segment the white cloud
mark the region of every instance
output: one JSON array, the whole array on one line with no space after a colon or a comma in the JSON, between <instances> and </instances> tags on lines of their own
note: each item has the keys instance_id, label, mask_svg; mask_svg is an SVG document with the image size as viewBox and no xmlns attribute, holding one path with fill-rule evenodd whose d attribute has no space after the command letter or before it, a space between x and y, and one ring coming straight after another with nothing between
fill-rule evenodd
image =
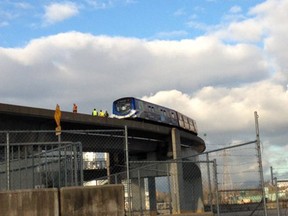
<instances>
[{"instance_id":1,"label":"white cloud","mask_svg":"<svg viewBox=\"0 0 288 216\"><path fill-rule=\"evenodd\" d=\"M233 13L237 13L242 12L242 10L240 6L232 6L234 7L230 8L230 12Z\"/></svg>"},{"instance_id":2,"label":"white cloud","mask_svg":"<svg viewBox=\"0 0 288 216\"><path fill-rule=\"evenodd\" d=\"M226 40L236 41L251 42L257 42L261 40L263 36L264 32L263 31L263 26L253 19L248 19L241 22L233 22L226 26L220 30L218 32L214 33L217 37L222 38Z\"/></svg>"},{"instance_id":3,"label":"white cloud","mask_svg":"<svg viewBox=\"0 0 288 216\"><path fill-rule=\"evenodd\" d=\"M41 88L50 94L46 89L53 87L50 97L54 97L57 90L81 98L81 94L86 95L97 86L100 92L111 92L111 97L115 92L110 91L111 85L116 88L119 96L130 94L139 95L144 95L148 92L155 92L165 89L177 89L183 92L192 92L204 86L210 85L227 86L238 85L242 83L249 83L267 78L269 74L269 68L261 54L261 50L254 46L242 44L233 46L224 44L212 37L202 37L195 40L169 41L149 41L127 38L96 36L74 32L56 35L31 41L26 47L19 49L0 49L0 65L7 70L2 71L3 83L13 82L28 87L20 92L21 96L17 95L17 90L10 86L1 85L0 89L5 93L8 88L11 97L21 97L24 93L28 95L38 93L34 88ZM76 85L81 91L69 88ZM129 88L126 87L129 82Z\"/></svg>"},{"instance_id":4,"label":"white cloud","mask_svg":"<svg viewBox=\"0 0 288 216\"><path fill-rule=\"evenodd\" d=\"M78 14L79 12L78 8L76 4L71 2L68 2L64 3L51 3L50 5L46 6L45 7L45 13L43 17L44 19L44 23L47 24L53 24L64 20L74 16Z\"/></svg>"},{"instance_id":5,"label":"white cloud","mask_svg":"<svg viewBox=\"0 0 288 216\"><path fill-rule=\"evenodd\" d=\"M155 95L142 97L144 99L164 106L171 107L196 119L202 131L209 133L215 133L223 131L229 131L237 133L237 131L245 131L245 129L253 124L253 115L254 111L257 111L261 117L261 121L264 133L271 133L275 132L271 126L272 125L278 128L287 128L288 113L286 109L288 106L288 94L285 88L281 85L268 81L264 81L240 87L227 88L213 87L204 87L190 96L177 90L165 91L158 92Z\"/></svg>"},{"instance_id":6,"label":"white cloud","mask_svg":"<svg viewBox=\"0 0 288 216\"><path fill-rule=\"evenodd\" d=\"M106 9L111 7L116 3L112 0L105 0L101 1L97 0L85 0L86 3L94 8L99 9ZM128 1L127 3L129 3Z\"/></svg>"}]
</instances>

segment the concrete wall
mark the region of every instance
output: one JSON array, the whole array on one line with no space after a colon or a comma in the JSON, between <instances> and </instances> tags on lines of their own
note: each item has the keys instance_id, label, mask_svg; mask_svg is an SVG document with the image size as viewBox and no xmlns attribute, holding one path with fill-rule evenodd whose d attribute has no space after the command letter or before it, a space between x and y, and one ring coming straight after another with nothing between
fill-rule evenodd
<instances>
[{"instance_id":1,"label":"concrete wall","mask_svg":"<svg viewBox=\"0 0 288 216\"><path fill-rule=\"evenodd\" d=\"M91 216L124 216L124 185L107 185L105 186L77 187L70 187L58 189L37 189L13 191L0 192L0 215L3 216L62 216Z\"/></svg>"},{"instance_id":2,"label":"concrete wall","mask_svg":"<svg viewBox=\"0 0 288 216\"><path fill-rule=\"evenodd\" d=\"M204 213L185 213L181 214L169 215L171 214L167 215L161 215L164 216L213 216L215 215L211 212L206 212Z\"/></svg>"},{"instance_id":3,"label":"concrete wall","mask_svg":"<svg viewBox=\"0 0 288 216\"><path fill-rule=\"evenodd\" d=\"M97 216L124 216L124 185L105 185L103 186L76 187L69 187L60 189L61 210L61 216Z\"/></svg>"},{"instance_id":4,"label":"concrete wall","mask_svg":"<svg viewBox=\"0 0 288 216\"><path fill-rule=\"evenodd\" d=\"M23 190L4 192L0 192L0 215L3 216L40 216L38 215L45 216L58 216L59 214L58 189L35 189L33 190Z\"/></svg>"}]
</instances>

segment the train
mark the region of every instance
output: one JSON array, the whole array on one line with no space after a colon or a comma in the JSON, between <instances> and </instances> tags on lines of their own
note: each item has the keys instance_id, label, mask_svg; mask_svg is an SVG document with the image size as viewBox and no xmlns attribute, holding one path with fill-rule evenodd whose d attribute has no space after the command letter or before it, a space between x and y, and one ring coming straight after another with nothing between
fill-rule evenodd
<instances>
[{"instance_id":1,"label":"train","mask_svg":"<svg viewBox=\"0 0 288 216\"><path fill-rule=\"evenodd\" d=\"M194 133L197 135L198 133L197 128L196 121L189 117L181 113L169 108L158 105L142 100L138 99L134 97L124 97L114 101L112 107L112 116L120 119L124 118L131 119L136 119L140 120L153 122L170 125L184 129Z\"/></svg>"}]
</instances>

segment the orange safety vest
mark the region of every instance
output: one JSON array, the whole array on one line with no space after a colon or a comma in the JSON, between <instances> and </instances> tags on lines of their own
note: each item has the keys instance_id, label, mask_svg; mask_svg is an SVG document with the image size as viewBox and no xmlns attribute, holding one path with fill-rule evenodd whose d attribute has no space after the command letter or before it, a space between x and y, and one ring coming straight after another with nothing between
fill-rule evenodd
<instances>
[{"instance_id":1,"label":"orange safety vest","mask_svg":"<svg viewBox=\"0 0 288 216\"><path fill-rule=\"evenodd\" d=\"M77 113L77 105L75 103L73 106L73 113Z\"/></svg>"}]
</instances>

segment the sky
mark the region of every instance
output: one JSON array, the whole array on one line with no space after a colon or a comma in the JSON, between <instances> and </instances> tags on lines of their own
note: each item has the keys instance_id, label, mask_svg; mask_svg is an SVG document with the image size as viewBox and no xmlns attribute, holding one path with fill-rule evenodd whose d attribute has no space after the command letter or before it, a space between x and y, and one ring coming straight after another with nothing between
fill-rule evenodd
<instances>
[{"instance_id":1,"label":"sky","mask_svg":"<svg viewBox=\"0 0 288 216\"><path fill-rule=\"evenodd\" d=\"M90 114L93 108L108 110L111 114L112 101L122 97L129 96L136 97L180 111L196 120L200 137L204 139L209 150L256 140L254 111L258 111L263 164L267 177L271 166L277 172L281 170L288 175L288 160L287 156L288 146L288 60L288 45L286 41L288 36L288 1L284 0L147 0L87 0L67 1L29 0L31 1L0 0L0 102L10 104L50 109L54 109L58 103L63 111L72 111L73 102L78 104L78 112Z\"/></svg>"}]
</instances>

